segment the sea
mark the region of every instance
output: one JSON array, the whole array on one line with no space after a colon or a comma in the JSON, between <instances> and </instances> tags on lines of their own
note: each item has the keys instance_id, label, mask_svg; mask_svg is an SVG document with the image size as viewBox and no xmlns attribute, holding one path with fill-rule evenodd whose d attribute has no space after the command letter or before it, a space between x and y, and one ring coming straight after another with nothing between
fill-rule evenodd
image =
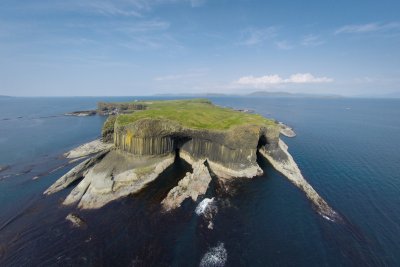
<instances>
[{"instance_id":1,"label":"sea","mask_svg":"<svg viewBox=\"0 0 400 267\"><path fill-rule=\"evenodd\" d=\"M223 189L214 176L206 195L196 201L186 200L179 209L168 213L162 211L160 202L191 167L180 158L158 178L139 193L113 202L98 210L84 211L60 205L72 187L50 196L44 196L43 191L79 162L69 163L62 154L81 144L98 138L106 117L96 116L84 117L64 116L66 112L95 109L98 101L127 101L156 98L132 97L109 97L31 98L13 97L0 99L0 164L5 170L0 171L0 266L400 266L400 100L390 99L320 98L260 98L214 97L210 98L216 105L252 110L256 113L281 121L294 128L297 134L295 138L283 138L306 179L341 216L343 221L330 221L320 216L304 194L260 157L257 161L264 171L264 175L251 179L236 179L228 190ZM204 198L214 198L215 211L212 217L213 229L209 229L209 219L196 212L196 208ZM85 223L76 229L64 218L70 213L77 214Z\"/></svg>"}]
</instances>

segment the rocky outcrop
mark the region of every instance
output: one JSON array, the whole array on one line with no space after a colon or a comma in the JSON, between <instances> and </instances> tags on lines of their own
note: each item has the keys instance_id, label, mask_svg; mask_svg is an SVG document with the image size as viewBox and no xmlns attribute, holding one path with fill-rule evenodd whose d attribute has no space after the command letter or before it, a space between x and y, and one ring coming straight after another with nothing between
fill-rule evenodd
<instances>
[{"instance_id":1,"label":"rocky outcrop","mask_svg":"<svg viewBox=\"0 0 400 267\"><path fill-rule=\"evenodd\" d=\"M99 208L116 199L139 192L142 189L149 183L156 179L164 170L174 162L174 155L166 155L162 157L135 157L124 152L116 150L112 150L100 161L95 165L85 171L84 177L81 181L71 192L63 202L64 205L78 204L78 207L82 209L94 209Z\"/></svg>"},{"instance_id":2,"label":"rocky outcrop","mask_svg":"<svg viewBox=\"0 0 400 267\"><path fill-rule=\"evenodd\" d=\"M77 111L66 113L64 114L67 116L75 116L80 117L93 116L97 114L97 111L95 110L88 110L86 111Z\"/></svg>"},{"instance_id":3,"label":"rocky outcrop","mask_svg":"<svg viewBox=\"0 0 400 267\"><path fill-rule=\"evenodd\" d=\"M290 180L293 184L299 188L305 193L307 197L315 206L318 212L324 217L328 219L333 221L340 220L340 217L327 203L314 189L305 179L293 158L289 153L287 145L280 139L278 145L272 149L265 146L260 148L260 152L271 164L275 169L281 173Z\"/></svg>"},{"instance_id":4,"label":"rocky outcrop","mask_svg":"<svg viewBox=\"0 0 400 267\"><path fill-rule=\"evenodd\" d=\"M87 143L86 143L76 148L75 148L68 152L64 154L65 157L70 159L81 158L86 157L90 155L104 151L113 147L113 144L107 143L102 142L100 139L98 139L91 142Z\"/></svg>"},{"instance_id":5,"label":"rocky outcrop","mask_svg":"<svg viewBox=\"0 0 400 267\"><path fill-rule=\"evenodd\" d=\"M99 115L114 115L128 113L132 112L136 110L142 110L146 109L146 105L142 103L127 102L125 103L115 103L99 102L97 105L97 111Z\"/></svg>"},{"instance_id":6,"label":"rocky outcrop","mask_svg":"<svg viewBox=\"0 0 400 267\"><path fill-rule=\"evenodd\" d=\"M111 115L110 115L105 122L102 129L102 141L108 143L112 143L113 141L114 131L114 127L117 116Z\"/></svg>"},{"instance_id":7,"label":"rocky outcrop","mask_svg":"<svg viewBox=\"0 0 400 267\"><path fill-rule=\"evenodd\" d=\"M49 195L50 195L66 188L76 181L82 178L86 175L89 168L90 168L101 160L109 151L110 150L106 150L101 152L95 156L85 160L73 168L68 172L60 178L43 193Z\"/></svg>"},{"instance_id":8,"label":"rocky outcrop","mask_svg":"<svg viewBox=\"0 0 400 267\"><path fill-rule=\"evenodd\" d=\"M285 136L291 138L296 136L296 134L293 129L294 128L292 128L281 122L279 122L278 125L280 128L280 133Z\"/></svg>"},{"instance_id":9,"label":"rocky outcrop","mask_svg":"<svg viewBox=\"0 0 400 267\"><path fill-rule=\"evenodd\" d=\"M86 227L86 224L78 215L70 213L70 214L67 215L65 219L71 223L72 227L78 228L82 227Z\"/></svg>"},{"instance_id":10,"label":"rocky outcrop","mask_svg":"<svg viewBox=\"0 0 400 267\"><path fill-rule=\"evenodd\" d=\"M193 172L191 173L188 172L184 178L180 180L177 186L170 190L167 196L161 203L164 209L167 211L180 207L181 203L186 199L190 197L195 202L199 196L205 194L207 190L208 186L211 181L211 177L207 167L203 161L198 161L192 164Z\"/></svg>"}]
</instances>

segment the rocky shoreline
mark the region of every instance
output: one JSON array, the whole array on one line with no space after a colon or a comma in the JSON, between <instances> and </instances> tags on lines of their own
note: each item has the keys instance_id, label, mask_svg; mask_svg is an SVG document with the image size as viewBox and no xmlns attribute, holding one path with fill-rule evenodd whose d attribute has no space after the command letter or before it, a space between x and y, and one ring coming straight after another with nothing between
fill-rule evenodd
<instances>
[{"instance_id":1,"label":"rocky shoreline","mask_svg":"<svg viewBox=\"0 0 400 267\"><path fill-rule=\"evenodd\" d=\"M92 116L97 115L97 110L89 110L85 111L76 111L63 114L66 116L74 116L81 117Z\"/></svg>"}]
</instances>

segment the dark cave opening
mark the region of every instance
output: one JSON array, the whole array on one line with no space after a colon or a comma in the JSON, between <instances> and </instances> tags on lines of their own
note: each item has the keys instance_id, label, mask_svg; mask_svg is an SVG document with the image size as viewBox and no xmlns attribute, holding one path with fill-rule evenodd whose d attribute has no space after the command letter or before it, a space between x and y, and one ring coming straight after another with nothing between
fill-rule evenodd
<instances>
[{"instance_id":1,"label":"dark cave opening","mask_svg":"<svg viewBox=\"0 0 400 267\"><path fill-rule=\"evenodd\" d=\"M187 136L173 136L174 146L175 160L179 159L180 157L180 150L183 145L187 142L191 140L191 138Z\"/></svg>"},{"instance_id":2,"label":"dark cave opening","mask_svg":"<svg viewBox=\"0 0 400 267\"><path fill-rule=\"evenodd\" d=\"M267 140L265 136L266 135L261 135L258 141L257 148L257 150L266 145L267 144L268 144Z\"/></svg>"}]
</instances>

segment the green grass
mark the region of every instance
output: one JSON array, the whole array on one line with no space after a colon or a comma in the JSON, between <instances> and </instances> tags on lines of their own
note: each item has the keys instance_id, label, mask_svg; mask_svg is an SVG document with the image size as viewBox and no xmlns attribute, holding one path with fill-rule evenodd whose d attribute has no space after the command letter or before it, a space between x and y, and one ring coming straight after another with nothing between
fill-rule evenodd
<instances>
[{"instance_id":1,"label":"green grass","mask_svg":"<svg viewBox=\"0 0 400 267\"><path fill-rule=\"evenodd\" d=\"M178 122L182 125L190 128L216 130L226 130L232 127L246 124L263 125L271 125L276 123L272 120L268 119L256 114L250 114L237 111L228 108L224 108L213 105L208 99L192 99L190 100L153 101L139 102L148 106L148 109L143 111L136 111L131 114L119 115L117 119L117 123L122 126L132 123L141 119L149 118L154 119L166 119Z\"/></svg>"}]
</instances>

